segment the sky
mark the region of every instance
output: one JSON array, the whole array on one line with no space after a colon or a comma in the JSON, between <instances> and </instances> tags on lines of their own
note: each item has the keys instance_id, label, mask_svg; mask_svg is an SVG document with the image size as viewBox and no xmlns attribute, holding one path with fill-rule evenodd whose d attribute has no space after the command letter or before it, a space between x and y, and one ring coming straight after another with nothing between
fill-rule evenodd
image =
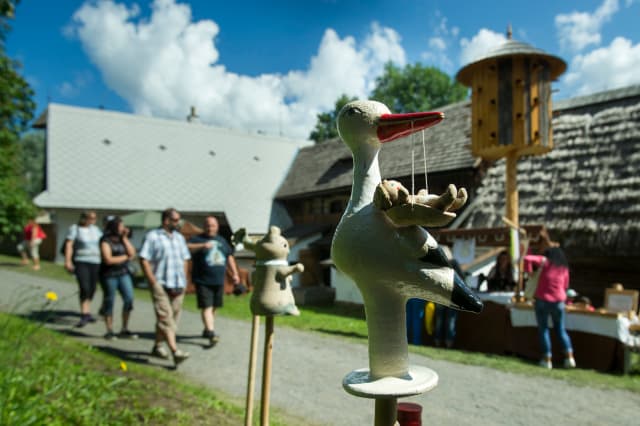
<instances>
[{"instance_id":1,"label":"sky","mask_svg":"<svg viewBox=\"0 0 640 426\"><path fill-rule=\"evenodd\" d=\"M203 124L306 140L319 113L333 110L336 99L342 94L367 99L386 61L401 66L417 63L440 68L452 77L464 66L506 40L507 25L511 24L514 38L565 60L569 67L554 85L554 99L563 99L640 83L640 0L593 0L482 2L475 0L442 1L416 0L270 0L220 1L216 0L72 1L20 0L5 44L8 55L22 64L22 74L34 89L38 115L49 102L183 120L193 105Z\"/></svg>"}]
</instances>

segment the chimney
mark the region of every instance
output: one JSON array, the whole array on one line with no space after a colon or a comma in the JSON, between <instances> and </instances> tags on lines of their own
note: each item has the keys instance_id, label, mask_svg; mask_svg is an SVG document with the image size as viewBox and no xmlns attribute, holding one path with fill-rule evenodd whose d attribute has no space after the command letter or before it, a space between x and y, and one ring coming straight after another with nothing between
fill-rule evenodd
<instances>
[{"instance_id":1,"label":"chimney","mask_svg":"<svg viewBox=\"0 0 640 426\"><path fill-rule=\"evenodd\" d=\"M186 117L188 122L193 123L198 123L199 121L199 117L196 113L196 109L195 106L191 106L190 109L190 114Z\"/></svg>"}]
</instances>

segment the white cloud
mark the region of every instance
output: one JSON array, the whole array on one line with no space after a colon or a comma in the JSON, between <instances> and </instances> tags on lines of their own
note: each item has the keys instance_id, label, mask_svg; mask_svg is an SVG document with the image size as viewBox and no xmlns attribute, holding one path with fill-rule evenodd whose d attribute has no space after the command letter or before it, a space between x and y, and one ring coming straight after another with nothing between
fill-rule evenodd
<instances>
[{"instance_id":1,"label":"white cloud","mask_svg":"<svg viewBox=\"0 0 640 426\"><path fill-rule=\"evenodd\" d=\"M426 63L430 63L448 73L454 72L454 65L450 58L450 53L447 48L456 43L459 32L459 28L454 26L450 28L448 25L448 19L437 9L434 14L437 22L432 25L432 35L428 38L427 43L428 50L423 51L420 55L421 59Z\"/></svg>"},{"instance_id":2,"label":"white cloud","mask_svg":"<svg viewBox=\"0 0 640 426\"><path fill-rule=\"evenodd\" d=\"M505 42L506 40L506 36L500 33L495 32L485 28L481 28L478 33L470 39L464 38L460 40L461 51L460 56L460 63L464 66L478 59L488 53L492 49Z\"/></svg>"},{"instance_id":3,"label":"white cloud","mask_svg":"<svg viewBox=\"0 0 640 426\"><path fill-rule=\"evenodd\" d=\"M619 10L618 0L604 0L602 4L591 14L587 12L579 12L575 11L568 14L561 14L556 16L555 22L561 47L574 52L578 52L590 45L599 45L601 41L601 36L600 32L601 28L606 22L610 21L612 16ZM630 5L629 1L626 6Z\"/></svg>"},{"instance_id":4,"label":"white cloud","mask_svg":"<svg viewBox=\"0 0 640 426\"><path fill-rule=\"evenodd\" d=\"M349 36L342 38L332 29L326 29L317 52L311 59L308 69L291 71L285 75L263 74L255 77L245 76L227 71L220 59L215 43L220 28L212 19L193 22L189 5L176 4L175 0L154 0L150 18L140 19L140 9L108 1L85 3L74 15L71 31L81 42L88 56L100 71L106 84L128 102L136 113L183 119L192 105L196 106L201 120L208 124L283 135L298 138L306 138L315 124L317 113L333 108L335 100L343 93L352 96L366 97L387 60L404 66L406 57L397 32L373 23L369 34L361 44Z\"/></svg>"},{"instance_id":5,"label":"white cloud","mask_svg":"<svg viewBox=\"0 0 640 426\"><path fill-rule=\"evenodd\" d=\"M78 95L79 93L93 82L93 74L89 71L85 71L76 73L72 81L66 81L61 84L57 87L57 90L61 96L68 98L72 98Z\"/></svg>"},{"instance_id":6,"label":"white cloud","mask_svg":"<svg viewBox=\"0 0 640 426\"><path fill-rule=\"evenodd\" d=\"M640 44L633 45L631 41L622 37L616 37L609 46L600 48L583 55L578 55L571 60L570 71L563 77L563 83L572 94L583 95L599 91L612 89L640 83L640 75L637 70L640 69Z\"/></svg>"},{"instance_id":7,"label":"white cloud","mask_svg":"<svg viewBox=\"0 0 640 426\"><path fill-rule=\"evenodd\" d=\"M447 45L445 40L443 38L439 37L431 37L428 42L429 48L433 50L442 51L446 50Z\"/></svg>"}]
</instances>

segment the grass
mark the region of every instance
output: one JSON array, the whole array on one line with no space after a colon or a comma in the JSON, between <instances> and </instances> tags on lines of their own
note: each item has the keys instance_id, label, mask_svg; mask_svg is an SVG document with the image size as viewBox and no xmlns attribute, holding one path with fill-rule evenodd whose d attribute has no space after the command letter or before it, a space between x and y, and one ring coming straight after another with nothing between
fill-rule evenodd
<instances>
[{"instance_id":1,"label":"grass","mask_svg":"<svg viewBox=\"0 0 640 426\"><path fill-rule=\"evenodd\" d=\"M410 345L410 351L432 358L463 364L481 366L507 372L529 376L546 377L567 381L576 385L626 390L640 394L640 371L634 370L628 375L613 374L581 369L567 370L561 369L545 370L528 361L512 357ZM336 304L330 307L300 307L301 317L277 317L277 326L286 326L305 331L325 333L350 339L366 345L367 330L363 307L358 305ZM221 316L245 320L250 320L249 297L237 297L229 296L225 298L224 306L219 312ZM63 279L73 282L71 275L59 272L63 267L44 261L42 270L37 272L24 268L19 271L58 279L62 274ZM197 311L195 297L191 295L185 298L185 309ZM0 256L0 267L11 267L5 265L18 262L15 257ZM148 291L137 291L136 297L149 300ZM636 366L639 360L636 354Z\"/></svg>"},{"instance_id":2,"label":"grass","mask_svg":"<svg viewBox=\"0 0 640 426\"><path fill-rule=\"evenodd\" d=\"M136 424L217 425L236 425L242 423L243 411L240 405L227 402L209 390L183 381L170 372L137 364L126 364L116 358L42 327L37 323L0 312L0 425L16 424L25 425L47 424L52 425L125 425Z\"/></svg>"}]
</instances>

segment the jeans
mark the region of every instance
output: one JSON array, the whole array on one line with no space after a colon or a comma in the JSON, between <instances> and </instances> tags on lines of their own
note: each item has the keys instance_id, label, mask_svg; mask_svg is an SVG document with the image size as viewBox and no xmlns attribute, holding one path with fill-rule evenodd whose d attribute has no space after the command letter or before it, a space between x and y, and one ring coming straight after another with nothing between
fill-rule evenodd
<instances>
[{"instance_id":1,"label":"jeans","mask_svg":"<svg viewBox=\"0 0 640 426\"><path fill-rule=\"evenodd\" d=\"M116 290L119 292L123 300L123 312L130 312L133 308L133 285L131 277L128 273L123 275L110 277L102 277L101 284L103 291L103 302L100 311L101 315L112 317Z\"/></svg>"},{"instance_id":2,"label":"jeans","mask_svg":"<svg viewBox=\"0 0 640 426\"><path fill-rule=\"evenodd\" d=\"M435 312L436 320L434 339L437 343L441 343L443 338L448 346L452 345L456 335L457 310L451 308L437 304Z\"/></svg>"},{"instance_id":3,"label":"jeans","mask_svg":"<svg viewBox=\"0 0 640 426\"><path fill-rule=\"evenodd\" d=\"M426 301L415 298L407 300L406 309L406 321L408 342L412 344L419 345L423 344L423 334L424 314Z\"/></svg>"},{"instance_id":4,"label":"jeans","mask_svg":"<svg viewBox=\"0 0 640 426\"><path fill-rule=\"evenodd\" d=\"M535 311L538 328L538 334L543 356L549 359L552 355L548 319L551 316L553 327L562 345L565 355L570 352L573 352L571 340L565 328L565 306L564 302L549 302L541 300L535 300Z\"/></svg>"}]
</instances>

